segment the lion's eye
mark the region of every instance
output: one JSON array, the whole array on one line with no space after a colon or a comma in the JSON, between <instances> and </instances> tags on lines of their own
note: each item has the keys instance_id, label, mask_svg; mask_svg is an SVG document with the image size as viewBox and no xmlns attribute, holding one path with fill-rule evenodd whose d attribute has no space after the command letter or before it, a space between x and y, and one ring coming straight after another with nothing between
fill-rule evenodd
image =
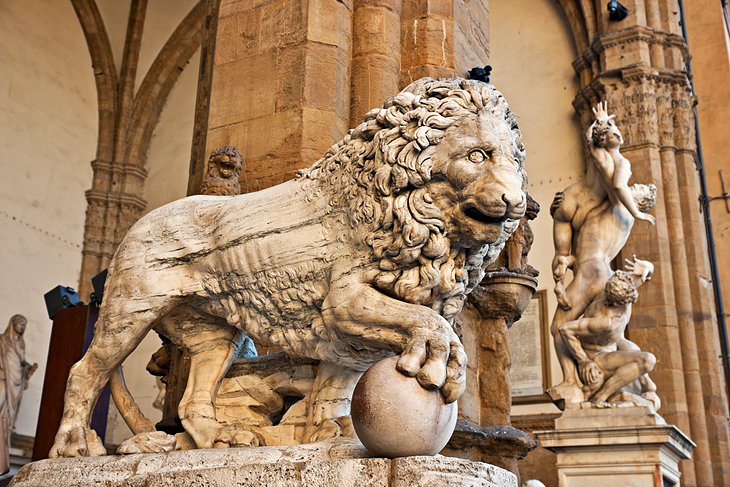
<instances>
[{"instance_id":1,"label":"lion's eye","mask_svg":"<svg viewBox=\"0 0 730 487\"><path fill-rule=\"evenodd\" d=\"M484 162L488 157L486 153L484 151L477 149L469 153L468 158L471 162L476 164Z\"/></svg>"}]
</instances>

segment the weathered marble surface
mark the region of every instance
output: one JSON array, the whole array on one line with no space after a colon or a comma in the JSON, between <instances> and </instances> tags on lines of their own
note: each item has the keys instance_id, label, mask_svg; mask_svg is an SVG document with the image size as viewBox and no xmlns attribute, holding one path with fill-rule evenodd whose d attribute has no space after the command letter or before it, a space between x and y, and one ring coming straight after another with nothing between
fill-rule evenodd
<instances>
[{"instance_id":1,"label":"weathered marble surface","mask_svg":"<svg viewBox=\"0 0 730 487\"><path fill-rule=\"evenodd\" d=\"M248 335L264 345L281 347L288 355L320 360L307 404L307 421L301 441L309 443L339 436L348 432L350 394L361 373L381 358L400 353L398 369L428 388L440 389L447 403L455 401L465 390L466 355L451 322L526 213L524 148L516 119L501 94L490 85L475 80L423 78L366 115L365 120L296 179L263 191L232 197L190 197L154 210L133 225L112 260L94 340L83 359L72 368L67 387L64 416L50 456L81 456L104 454L103 446L87 433L90 408L108 378L123 416L135 433L150 433L154 426L137 409L115 370L146 333L152 329L189 353L191 362L188 386L178 408L183 427L199 448L255 444L261 440L241 422L236 431L217 422L214 400L220 382Z\"/></svg>"},{"instance_id":2,"label":"weathered marble surface","mask_svg":"<svg viewBox=\"0 0 730 487\"><path fill-rule=\"evenodd\" d=\"M408 487L422 485L437 487L446 486L517 487L517 479L512 473L492 465L449 457L408 457L391 460L371 457L365 448L358 443L331 442L287 447L236 448L224 449L202 449L183 452L43 460L26 465L16 475L11 486L22 487L58 485L58 478L66 485L85 486L169 486L192 485L218 486L325 487L337 486L342 487Z\"/></svg>"},{"instance_id":3,"label":"weathered marble surface","mask_svg":"<svg viewBox=\"0 0 730 487\"><path fill-rule=\"evenodd\" d=\"M656 388L647 375L654 367L654 356L640 351L636 345L625 338L624 331L631 315L631 303L636 300L636 288L651 277L650 262L633 260L629 266L634 294L616 301L608 291L614 272L610 266L626 243L636 218L655 224L654 217L644 212L655 204L656 188L652 185L627 185L632 174L630 161L619 152L624 138L603 102L593 109L595 119L587 131L586 139L591 156L583 179L557 194L551 208L554 224L555 255L552 266L558 305L551 326L556 351L563 374L563 380L549 391L554 400L564 403L567 407L589 401L599 404L631 401L641 405L650 404L659 407ZM622 394L617 392L640 378L640 387ZM567 270L572 270L572 280L566 285ZM641 269L634 273L634 265L641 261Z\"/></svg>"}]
</instances>

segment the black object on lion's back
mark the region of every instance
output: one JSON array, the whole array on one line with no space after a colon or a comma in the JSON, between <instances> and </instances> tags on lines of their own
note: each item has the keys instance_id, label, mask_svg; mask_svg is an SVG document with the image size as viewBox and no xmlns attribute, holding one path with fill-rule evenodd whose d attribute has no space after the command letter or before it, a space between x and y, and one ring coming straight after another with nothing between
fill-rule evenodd
<instances>
[{"instance_id":1,"label":"black object on lion's back","mask_svg":"<svg viewBox=\"0 0 730 487\"><path fill-rule=\"evenodd\" d=\"M490 82L490 74L492 70L491 65L487 65L483 67L475 67L469 70L468 74L470 79L482 81L488 83Z\"/></svg>"},{"instance_id":2,"label":"black object on lion's back","mask_svg":"<svg viewBox=\"0 0 730 487\"><path fill-rule=\"evenodd\" d=\"M625 19L629 14L629 10L623 5L616 0L610 0L607 5L607 9L609 13L609 20L614 21L621 21Z\"/></svg>"}]
</instances>

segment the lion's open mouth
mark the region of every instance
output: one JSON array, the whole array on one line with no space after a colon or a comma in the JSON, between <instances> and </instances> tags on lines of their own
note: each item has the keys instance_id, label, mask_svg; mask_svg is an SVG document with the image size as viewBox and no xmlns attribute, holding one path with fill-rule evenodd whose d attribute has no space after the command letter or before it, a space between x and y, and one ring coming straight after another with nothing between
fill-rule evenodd
<instances>
[{"instance_id":1,"label":"lion's open mouth","mask_svg":"<svg viewBox=\"0 0 730 487\"><path fill-rule=\"evenodd\" d=\"M481 223L488 224L500 224L504 222L507 218L505 214L498 216L493 216L486 214L482 212L476 207L472 205L463 208L464 215L471 219L475 220Z\"/></svg>"}]
</instances>

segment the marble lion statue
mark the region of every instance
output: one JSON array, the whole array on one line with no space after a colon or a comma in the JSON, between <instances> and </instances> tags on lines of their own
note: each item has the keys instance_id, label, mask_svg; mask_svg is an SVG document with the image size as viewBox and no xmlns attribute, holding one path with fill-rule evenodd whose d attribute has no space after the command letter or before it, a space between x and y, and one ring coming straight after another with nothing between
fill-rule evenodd
<instances>
[{"instance_id":1,"label":"marble lion statue","mask_svg":"<svg viewBox=\"0 0 730 487\"><path fill-rule=\"evenodd\" d=\"M141 413L114 372L151 329L190 353L190 377L178 410L184 428L199 449L244 444L247 436L226 430L216 419L214 406L217 389L247 335L265 345L281 347L289 356L320 360L307 421L306 442L337 437L349 416L349 396L362 372L384 357L399 353L398 370L428 388L439 388L447 403L457 400L465 389L466 354L451 324L469 292L482 280L486 266L495 260L526 211L524 147L516 119L502 95L491 85L476 80L423 78L366 115L363 122L293 180L259 192L230 197L193 196L162 206L140 219L127 234L112 259L94 339L84 357L72 368L67 385L64 414L50 457L105 455L104 447L88 425L93 405L103 386L111 380L115 401L134 433L153 432L153 426Z\"/></svg>"}]
</instances>

